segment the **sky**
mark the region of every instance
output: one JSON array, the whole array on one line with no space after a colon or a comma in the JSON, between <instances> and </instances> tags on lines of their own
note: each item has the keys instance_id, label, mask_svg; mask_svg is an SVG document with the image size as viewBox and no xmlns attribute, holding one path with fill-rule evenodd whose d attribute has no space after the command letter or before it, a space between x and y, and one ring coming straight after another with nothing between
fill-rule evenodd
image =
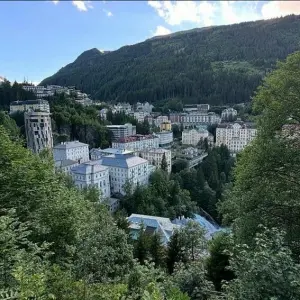
<instances>
[{"instance_id":1,"label":"sky","mask_svg":"<svg viewBox=\"0 0 300 300\"><path fill-rule=\"evenodd\" d=\"M0 76L5 76L8 80L21 82L25 79L36 84L45 78L52 75L65 65L72 62L84 51L94 48L101 50L116 50L122 46L135 44L157 35L163 35L178 31L207 26L232 24L241 22L272 18L292 14L300 14L300 1L145 1L49 1L0 1L0 26L1 30L0 59Z\"/></svg>"}]
</instances>

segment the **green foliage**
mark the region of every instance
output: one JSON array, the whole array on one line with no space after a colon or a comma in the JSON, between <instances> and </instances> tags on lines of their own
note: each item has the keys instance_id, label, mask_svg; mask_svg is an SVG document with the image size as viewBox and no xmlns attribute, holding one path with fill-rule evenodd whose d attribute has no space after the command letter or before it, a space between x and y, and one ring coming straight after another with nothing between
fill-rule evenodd
<instances>
[{"instance_id":1,"label":"green foliage","mask_svg":"<svg viewBox=\"0 0 300 300\"><path fill-rule=\"evenodd\" d=\"M276 60L283 59L289 54L299 49L299 41L298 37L300 25L299 16L288 16L284 18L222 26L198 29L177 33L167 37L156 37L135 45L122 47L118 50L103 54L96 49L92 49L83 53L72 63L58 71L58 72L40 83L45 84L76 85L76 87L92 95L95 99L106 100L128 101L132 104L142 100L154 103L172 99L179 99L184 103L188 102L218 104L248 102L253 92L259 84L264 74L274 66ZM170 103L172 108L177 108L177 104Z\"/></svg>"},{"instance_id":2,"label":"green foliage","mask_svg":"<svg viewBox=\"0 0 300 300\"><path fill-rule=\"evenodd\" d=\"M164 152L163 157L161 163L161 169L166 172L168 171L168 166L165 154Z\"/></svg>"},{"instance_id":3,"label":"green foliage","mask_svg":"<svg viewBox=\"0 0 300 300\"><path fill-rule=\"evenodd\" d=\"M231 269L233 270L237 277L226 286L227 295L226 299L247 300L258 299L256 300L271 299L299 299L300 295L300 265L294 262L292 258L290 249L285 246L284 237L283 233L274 228L269 230L260 226L260 232L257 233L254 240L254 248L249 248L246 244L236 246L230 260Z\"/></svg>"},{"instance_id":4,"label":"green foliage","mask_svg":"<svg viewBox=\"0 0 300 300\"><path fill-rule=\"evenodd\" d=\"M300 252L300 221L299 185L298 181L300 166L299 141L299 119L300 96L299 92L300 78L299 68L300 58L300 53L298 52L287 58L286 63L280 63L277 70L267 76L263 84L259 89L254 100L254 108L261 114L257 117L258 131L258 136L251 146L247 147L239 157L237 167L235 171L235 183L232 191L221 207L221 211L225 214L227 221L233 221L235 235L240 243L251 244L259 225L262 224L269 228L274 227L280 228L286 232L286 240L297 257ZM288 127L282 131L282 126L291 122L295 123L295 127Z\"/></svg>"},{"instance_id":5,"label":"green foliage","mask_svg":"<svg viewBox=\"0 0 300 300\"><path fill-rule=\"evenodd\" d=\"M20 131L15 121L8 115L5 112L1 111L0 112L0 125L4 127L9 136L12 140L19 140L20 138Z\"/></svg>"},{"instance_id":6,"label":"green foliage","mask_svg":"<svg viewBox=\"0 0 300 300\"><path fill-rule=\"evenodd\" d=\"M233 280L234 276L233 272L229 268L229 256L228 252L232 247L233 242L230 235L222 232L214 235L213 239L209 242L209 255L206 262L207 276L210 281L212 281L217 291L221 290L222 281L228 281Z\"/></svg>"}]
</instances>

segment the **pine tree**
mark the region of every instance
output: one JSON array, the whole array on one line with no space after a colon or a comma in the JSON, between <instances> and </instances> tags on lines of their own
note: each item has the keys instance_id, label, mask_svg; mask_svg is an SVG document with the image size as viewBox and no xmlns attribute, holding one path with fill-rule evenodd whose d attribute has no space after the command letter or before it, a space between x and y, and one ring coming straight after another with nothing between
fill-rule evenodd
<instances>
[{"instance_id":1,"label":"pine tree","mask_svg":"<svg viewBox=\"0 0 300 300\"><path fill-rule=\"evenodd\" d=\"M168 171L168 165L165 154L164 152L161 163L161 169L166 172Z\"/></svg>"},{"instance_id":2,"label":"pine tree","mask_svg":"<svg viewBox=\"0 0 300 300\"><path fill-rule=\"evenodd\" d=\"M165 249L162 243L160 234L156 233L154 233L154 234L151 238L149 251L153 261L154 262L156 267L162 266L164 261L165 251Z\"/></svg>"}]
</instances>

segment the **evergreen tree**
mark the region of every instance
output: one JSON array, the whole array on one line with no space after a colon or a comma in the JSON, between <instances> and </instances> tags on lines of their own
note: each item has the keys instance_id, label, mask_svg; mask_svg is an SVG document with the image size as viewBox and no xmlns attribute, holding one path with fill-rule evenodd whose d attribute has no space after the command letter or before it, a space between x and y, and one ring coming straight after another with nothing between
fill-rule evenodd
<instances>
[{"instance_id":1,"label":"evergreen tree","mask_svg":"<svg viewBox=\"0 0 300 300\"><path fill-rule=\"evenodd\" d=\"M168 166L165 154L164 152L161 163L161 169L166 172L168 171Z\"/></svg>"}]
</instances>

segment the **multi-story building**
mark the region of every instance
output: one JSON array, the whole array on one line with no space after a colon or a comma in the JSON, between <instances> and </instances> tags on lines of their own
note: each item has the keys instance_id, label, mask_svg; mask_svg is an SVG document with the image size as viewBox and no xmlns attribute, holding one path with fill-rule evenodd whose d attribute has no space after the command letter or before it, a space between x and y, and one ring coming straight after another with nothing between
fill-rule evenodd
<instances>
[{"instance_id":1,"label":"multi-story building","mask_svg":"<svg viewBox=\"0 0 300 300\"><path fill-rule=\"evenodd\" d=\"M172 129L171 122L169 121L165 122L164 122L160 124L160 130L163 131L171 131Z\"/></svg>"},{"instance_id":2,"label":"multi-story building","mask_svg":"<svg viewBox=\"0 0 300 300\"><path fill-rule=\"evenodd\" d=\"M200 140L204 140L206 137L208 140L209 134L209 132L205 129L202 128L200 129L184 130L182 133L182 144L190 145L194 145L194 146L198 144Z\"/></svg>"},{"instance_id":3,"label":"multi-story building","mask_svg":"<svg viewBox=\"0 0 300 300\"><path fill-rule=\"evenodd\" d=\"M121 138L125 138L136 134L136 126L133 125L129 123L127 123L123 125L108 125L106 126L111 133L112 135L112 141L116 141L120 139Z\"/></svg>"},{"instance_id":4,"label":"multi-story building","mask_svg":"<svg viewBox=\"0 0 300 300\"><path fill-rule=\"evenodd\" d=\"M91 186L95 187L101 192L100 195L101 199L110 197L109 169L107 166L101 165L100 161L90 161L77 165L71 169L71 174L74 182L77 187L81 189Z\"/></svg>"},{"instance_id":5,"label":"multi-story building","mask_svg":"<svg viewBox=\"0 0 300 300\"><path fill-rule=\"evenodd\" d=\"M126 114L129 114L132 110L132 108L130 104L128 103L118 103L118 104L114 106L114 110L118 113L123 112Z\"/></svg>"},{"instance_id":6,"label":"multi-story building","mask_svg":"<svg viewBox=\"0 0 300 300\"><path fill-rule=\"evenodd\" d=\"M102 120L106 120L107 118L108 109L106 108L104 108L99 111L99 115Z\"/></svg>"},{"instance_id":7,"label":"multi-story building","mask_svg":"<svg viewBox=\"0 0 300 300\"><path fill-rule=\"evenodd\" d=\"M101 161L101 165L109 167L110 182L111 192L114 193L118 193L125 194L124 185L128 181L134 186L138 185L136 184L144 185L148 184L149 174L148 161L140 157L129 154L116 154L114 155L104 156Z\"/></svg>"},{"instance_id":8,"label":"multi-story building","mask_svg":"<svg viewBox=\"0 0 300 300\"><path fill-rule=\"evenodd\" d=\"M39 99L40 100L35 100L17 101L11 102L10 107L10 112L11 114L19 111L21 112L30 111L39 111L50 112L50 109L48 101Z\"/></svg>"},{"instance_id":9,"label":"multi-story building","mask_svg":"<svg viewBox=\"0 0 300 300\"><path fill-rule=\"evenodd\" d=\"M188 112L195 112L208 113L209 109L210 109L210 105L208 104L188 104L184 106L183 111Z\"/></svg>"},{"instance_id":10,"label":"multi-story building","mask_svg":"<svg viewBox=\"0 0 300 300\"><path fill-rule=\"evenodd\" d=\"M63 142L55 146L53 150L54 160L56 161L60 161L69 160L78 161L82 163L89 161L89 148L88 144L82 143L78 141L72 141L70 142Z\"/></svg>"},{"instance_id":11,"label":"multi-story building","mask_svg":"<svg viewBox=\"0 0 300 300\"><path fill-rule=\"evenodd\" d=\"M172 161L171 154L171 150L170 150L159 148L155 149L148 149L137 151L135 155L140 156L145 159L149 161L149 163L155 166L157 167L155 168L161 168L161 165L163 157L165 156L167 163L168 167L167 171L169 172L167 173L171 173Z\"/></svg>"},{"instance_id":12,"label":"multi-story building","mask_svg":"<svg viewBox=\"0 0 300 300\"><path fill-rule=\"evenodd\" d=\"M27 142L27 147L31 149L34 153L38 153L46 148L52 149L53 145L53 141L50 112L29 111L24 113L26 138Z\"/></svg>"},{"instance_id":13,"label":"multi-story building","mask_svg":"<svg viewBox=\"0 0 300 300\"><path fill-rule=\"evenodd\" d=\"M153 120L154 125L158 127L163 123L168 122L168 116L159 116Z\"/></svg>"},{"instance_id":14,"label":"multi-story building","mask_svg":"<svg viewBox=\"0 0 300 300\"><path fill-rule=\"evenodd\" d=\"M219 124L221 121L221 117L213 112L205 113L192 112L183 116L182 120L182 124L183 122L184 126L199 125L207 124L205 125L215 124Z\"/></svg>"},{"instance_id":15,"label":"multi-story building","mask_svg":"<svg viewBox=\"0 0 300 300\"><path fill-rule=\"evenodd\" d=\"M141 111L145 112L149 114L151 113L154 106L153 105L148 103L148 102L143 103L137 102L136 107L136 111Z\"/></svg>"},{"instance_id":16,"label":"multi-story building","mask_svg":"<svg viewBox=\"0 0 300 300\"><path fill-rule=\"evenodd\" d=\"M130 113L139 123L143 123L146 117L147 115L148 117L148 113L143 111L137 111L139 112L134 112Z\"/></svg>"},{"instance_id":17,"label":"multi-story building","mask_svg":"<svg viewBox=\"0 0 300 300\"><path fill-rule=\"evenodd\" d=\"M58 170L62 171L62 172L67 174L71 174L71 169L79 165L79 162L77 161L66 159L67 160L55 161L55 166L56 170Z\"/></svg>"},{"instance_id":18,"label":"multi-story building","mask_svg":"<svg viewBox=\"0 0 300 300\"><path fill-rule=\"evenodd\" d=\"M221 117L222 121L226 121L231 122L235 120L237 116L237 110L236 110L232 108L228 108L224 110L223 110L221 114Z\"/></svg>"},{"instance_id":19,"label":"multi-story building","mask_svg":"<svg viewBox=\"0 0 300 300\"><path fill-rule=\"evenodd\" d=\"M183 119L183 116L186 114L180 113L170 113L169 115L169 119L172 124L175 123L182 123Z\"/></svg>"},{"instance_id":20,"label":"multi-story building","mask_svg":"<svg viewBox=\"0 0 300 300\"><path fill-rule=\"evenodd\" d=\"M125 150L114 148L108 148L104 149L98 148L94 148L90 150L91 161L92 160L99 160L104 156L110 155L113 154L128 154L133 153L133 151Z\"/></svg>"},{"instance_id":21,"label":"multi-story building","mask_svg":"<svg viewBox=\"0 0 300 300\"><path fill-rule=\"evenodd\" d=\"M249 123L237 122L232 123L225 123L219 124L216 130L216 146L219 146L223 144L227 146L232 153L236 153L242 150L256 137L257 131L254 126L254 124Z\"/></svg>"},{"instance_id":22,"label":"multi-story building","mask_svg":"<svg viewBox=\"0 0 300 300\"><path fill-rule=\"evenodd\" d=\"M153 117L151 115L147 115L144 120L148 122L151 127L153 124Z\"/></svg>"},{"instance_id":23,"label":"multi-story building","mask_svg":"<svg viewBox=\"0 0 300 300\"><path fill-rule=\"evenodd\" d=\"M132 135L132 136L121 138L116 142L112 142L112 148L115 148L123 150L127 150L136 151L145 149L158 148L159 146L159 139L157 136L153 135Z\"/></svg>"},{"instance_id":24,"label":"multi-story building","mask_svg":"<svg viewBox=\"0 0 300 300\"><path fill-rule=\"evenodd\" d=\"M171 131L162 131L155 134L159 139L159 147L166 148L168 148L172 146L173 142L173 132Z\"/></svg>"}]
</instances>

